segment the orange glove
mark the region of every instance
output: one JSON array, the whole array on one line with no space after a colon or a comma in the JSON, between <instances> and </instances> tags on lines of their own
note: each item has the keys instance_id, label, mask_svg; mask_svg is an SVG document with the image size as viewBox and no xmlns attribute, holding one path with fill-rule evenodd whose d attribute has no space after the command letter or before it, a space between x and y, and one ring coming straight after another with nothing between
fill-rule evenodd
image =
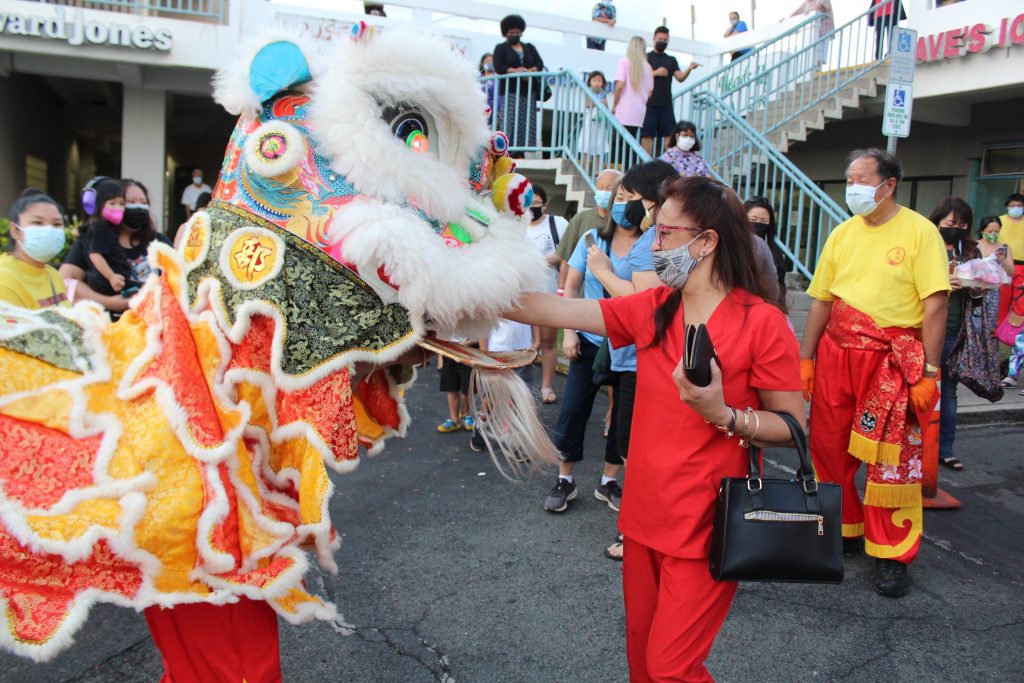
<instances>
[{"instance_id":1,"label":"orange glove","mask_svg":"<svg viewBox=\"0 0 1024 683\"><path fill-rule=\"evenodd\" d=\"M800 359L800 375L802 386L803 396L806 401L810 401L814 383L815 371L815 362L811 359Z\"/></svg>"},{"instance_id":2,"label":"orange glove","mask_svg":"<svg viewBox=\"0 0 1024 683\"><path fill-rule=\"evenodd\" d=\"M936 378L928 377L921 377L923 378L909 388L909 401L911 406L918 412L923 413L930 409L932 401L937 390L937 383Z\"/></svg>"}]
</instances>

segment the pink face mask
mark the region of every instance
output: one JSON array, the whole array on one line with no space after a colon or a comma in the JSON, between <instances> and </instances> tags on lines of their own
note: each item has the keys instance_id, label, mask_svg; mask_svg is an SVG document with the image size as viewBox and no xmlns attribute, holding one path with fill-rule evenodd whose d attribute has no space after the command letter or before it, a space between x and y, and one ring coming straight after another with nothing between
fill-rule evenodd
<instances>
[{"instance_id":1,"label":"pink face mask","mask_svg":"<svg viewBox=\"0 0 1024 683\"><path fill-rule=\"evenodd\" d=\"M125 211L123 207L109 206L104 206L101 212L101 217L113 225L117 226L120 225L123 219Z\"/></svg>"}]
</instances>

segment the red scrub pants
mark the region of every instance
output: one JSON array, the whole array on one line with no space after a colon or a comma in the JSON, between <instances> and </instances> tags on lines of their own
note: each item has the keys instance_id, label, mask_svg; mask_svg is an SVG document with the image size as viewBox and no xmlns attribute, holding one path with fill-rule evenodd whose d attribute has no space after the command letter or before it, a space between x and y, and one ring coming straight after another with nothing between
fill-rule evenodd
<instances>
[{"instance_id":1,"label":"red scrub pants","mask_svg":"<svg viewBox=\"0 0 1024 683\"><path fill-rule=\"evenodd\" d=\"M150 607L143 611L154 641L162 656L165 672L162 683L275 683L281 682L277 617L272 608L265 602L243 598L237 603L219 606L201 603L179 605L169 609Z\"/></svg>"},{"instance_id":2,"label":"red scrub pants","mask_svg":"<svg viewBox=\"0 0 1024 683\"><path fill-rule=\"evenodd\" d=\"M626 537L624 541L623 583L626 615L627 653L631 683L705 682L714 680L704 665L719 630L727 615L738 586L736 582L717 582L710 576L707 558L687 559L668 556Z\"/></svg>"}]
</instances>

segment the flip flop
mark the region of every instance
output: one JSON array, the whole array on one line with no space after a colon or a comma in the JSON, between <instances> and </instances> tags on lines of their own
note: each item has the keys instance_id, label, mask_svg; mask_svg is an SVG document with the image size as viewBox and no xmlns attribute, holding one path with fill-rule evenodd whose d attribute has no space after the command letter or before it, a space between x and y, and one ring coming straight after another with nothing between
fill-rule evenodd
<instances>
[{"instance_id":1,"label":"flip flop","mask_svg":"<svg viewBox=\"0 0 1024 683\"><path fill-rule=\"evenodd\" d=\"M608 559L621 562L623 559L622 555L623 549L623 544L620 542L615 542L605 549L604 554Z\"/></svg>"},{"instance_id":2,"label":"flip flop","mask_svg":"<svg viewBox=\"0 0 1024 683\"><path fill-rule=\"evenodd\" d=\"M547 404L554 404L557 400L557 396L553 390L549 387L544 387L540 390L542 403Z\"/></svg>"},{"instance_id":3,"label":"flip flop","mask_svg":"<svg viewBox=\"0 0 1024 683\"><path fill-rule=\"evenodd\" d=\"M949 456L951 457L941 457L939 460L940 464L946 467L955 471L962 471L964 467L962 463L955 457Z\"/></svg>"}]
</instances>

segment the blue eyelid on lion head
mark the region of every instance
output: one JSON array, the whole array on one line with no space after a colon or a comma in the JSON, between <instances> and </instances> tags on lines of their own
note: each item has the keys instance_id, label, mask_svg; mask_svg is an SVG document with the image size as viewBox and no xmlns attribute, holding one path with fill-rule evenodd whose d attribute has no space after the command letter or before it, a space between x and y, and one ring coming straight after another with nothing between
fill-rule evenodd
<instances>
[{"instance_id":1,"label":"blue eyelid on lion head","mask_svg":"<svg viewBox=\"0 0 1024 683\"><path fill-rule=\"evenodd\" d=\"M249 70L249 86L262 104L281 91L312 80L308 62L299 47L294 43L287 41L277 41L268 44L259 50L253 58Z\"/></svg>"}]
</instances>

